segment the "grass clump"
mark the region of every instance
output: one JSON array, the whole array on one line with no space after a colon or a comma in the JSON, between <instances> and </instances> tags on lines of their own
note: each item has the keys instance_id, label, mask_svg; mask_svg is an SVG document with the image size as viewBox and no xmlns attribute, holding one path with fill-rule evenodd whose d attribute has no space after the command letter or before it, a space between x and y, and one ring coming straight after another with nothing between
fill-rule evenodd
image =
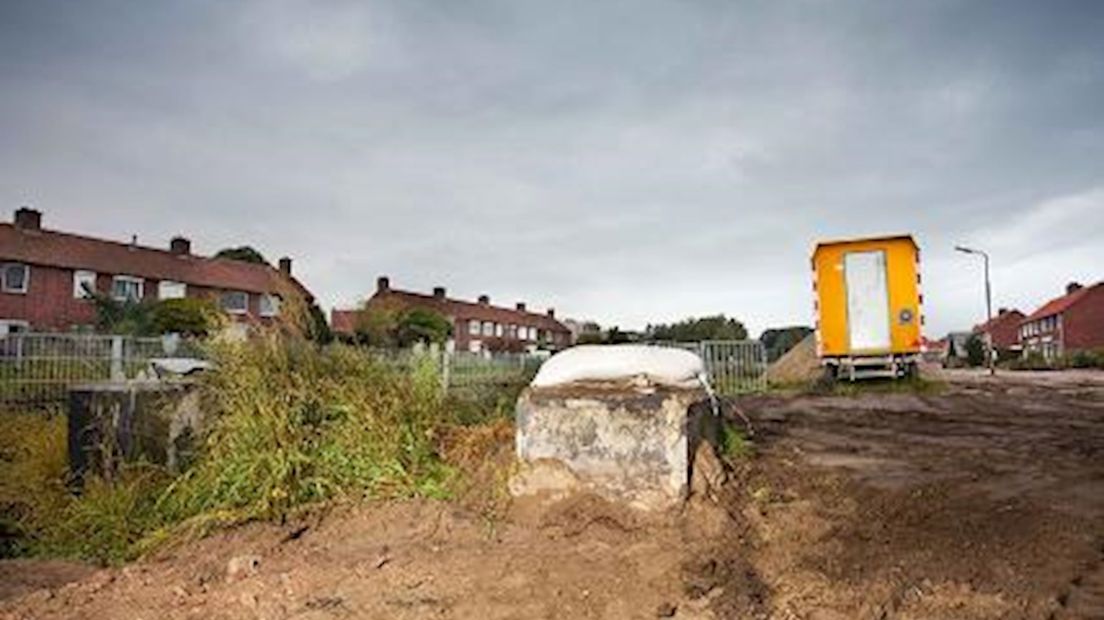
<instances>
[{"instance_id":1,"label":"grass clump","mask_svg":"<svg viewBox=\"0 0 1104 620\"><path fill-rule=\"evenodd\" d=\"M0 557L8 557L29 552L30 545L42 536L42 525L61 513L67 504L69 495L64 483L67 470L67 441L66 418L57 411L33 412L0 411Z\"/></svg>"},{"instance_id":2,"label":"grass clump","mask_svg":"<svg viewBox=\"0 0 1104 620\"><path fill-rule=\"evenodd\" d=\"M304 508L324 502L412 496L446 496L454 473L438 455L438 432L449 418L433 359L418 360L410 367L396 369L360 350L338 345L322 348L308 342L273 336L244 343L217 345L209 352L216 368L205 376L201 385L206 432L190 469L174 476L161 467L140 463L123 465L110 483L89 475L79 496L66 489L66 434L64 417L5 414L0 419L0 528L5 555L26 554L81 558L107 564L127 561L164 542L214 527L257 519L283 519Z\"/></svg>"},{"instance_id":3,"label":"grass clump","mask_svg":"<svg viewBox=\"0 0 1104 620\"><path fill-rule=\"evenodd\" d=\"M730 461L735 461L745 459L749 457L753 454L753 444L744 430L728 422L722 422L720 429L720 448L722 456Z\"/></svg>"},{"instance_id":4,"label":"grass clump","mask_svg":"<svg viewBox=\"0 0 1104 620\"><path fill-rule=\"evenodd\" d=\"M197 518L227 521L284 517L299 506L332 499L444 494L449 473L434 451L434 433L440 421L443 398L432 359L417 362L409 373L396 371L356 349L339 345L322 349L306 343L270 339L245 345L226 346L213 351L218 371L210 374L205 385L205 409L211 414L208 434L198 462L165 492L158 509L171 521Z\"/></svg>"}]
</instances>

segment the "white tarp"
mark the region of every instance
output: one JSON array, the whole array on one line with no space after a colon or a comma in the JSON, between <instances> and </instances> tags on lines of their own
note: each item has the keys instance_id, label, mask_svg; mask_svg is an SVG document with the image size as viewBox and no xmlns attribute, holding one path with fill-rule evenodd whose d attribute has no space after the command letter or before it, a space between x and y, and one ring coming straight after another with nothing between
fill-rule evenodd
<instances>
[{"instance_id":1,"label":"white tarp","mask_svg":"<svg viewBox=\"0 0 1104 620\"><path fill-rule=\"evenodd\" d=\"M531 384L534 388L567 384L579 381L613 381L643 376L655 383L681 387L695 387L700 385L700 379L704 374L703 360L694 353L680 349L638 345L579 345L556 354L543 364Z\"/></svg>"}]
</instances>

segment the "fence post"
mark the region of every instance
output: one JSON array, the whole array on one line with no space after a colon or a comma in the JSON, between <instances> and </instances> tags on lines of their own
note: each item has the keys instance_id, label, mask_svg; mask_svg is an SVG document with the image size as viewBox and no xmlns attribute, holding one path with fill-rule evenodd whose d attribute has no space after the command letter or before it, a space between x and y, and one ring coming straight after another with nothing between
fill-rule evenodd
<instances>
[{"instance_id":1,"label":"fence post","mask_svg":"<svg viewBox=\"0 0 1104 620\"><path fill-rule=\"evenodd\" d=\"M441 382L442 392L447 393L450 380L450 356L448 351L444 348L441 349Z\"/></svg>"},{"instance_id":2,"label":"fence post","mask_svg":"<svg viewBox=\"0 0 1104 620\"><path fill-rule=\"evenodd\" d=\"M123 368L123 336L112 336L111 343L111 351L110 374L112 381L121 381L125 380L125 374Z\"/></svg>"}]
</instances>

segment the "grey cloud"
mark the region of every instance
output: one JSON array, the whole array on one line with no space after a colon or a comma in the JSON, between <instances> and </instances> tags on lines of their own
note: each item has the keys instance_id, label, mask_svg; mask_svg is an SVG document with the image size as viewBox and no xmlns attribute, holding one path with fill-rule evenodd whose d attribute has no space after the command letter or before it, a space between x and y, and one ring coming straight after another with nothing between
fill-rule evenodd
<instances>
[{"instance_id":1,"label":"grey cloud","mask_svg":"<svg viewBox=\"0 0 1104 620\"><path fill-rule=\"evenodd\" d=\"M328 305L352 303L370 292L378 272L419 289L443 283L458 294L554 305L563 313L632 327L695 313L724 312L746 318L754 328L810 320L808 251L817 238L914 231L924 246L929 325L934 334L971 323L980 316L976 273L950 247L965 240L994 249L999 298L1030 308L1057 293L1067 278L1099 279L1104 250L1089 233L1104 228L1099 201L1104 150L1104 12L1095 3L957 2L564 2L278 2L3 4L0 18L0 195L10 207L29 201L46 210L49 225L121 238L137 233L151 244L185 231L202 251L249 241L270 255L295 254L299 272Z\"/></svg>"}]
</instances>

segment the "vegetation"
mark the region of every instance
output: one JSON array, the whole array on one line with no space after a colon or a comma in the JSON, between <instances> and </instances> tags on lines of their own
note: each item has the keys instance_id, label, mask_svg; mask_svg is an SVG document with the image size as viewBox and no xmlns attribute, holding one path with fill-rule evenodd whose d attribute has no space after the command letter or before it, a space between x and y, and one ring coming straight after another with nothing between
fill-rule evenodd
<instances>
[{"instance_id":1,"label":"vegetation","mask_svg":"<svg viewBox=\"0 0 1104 620\"><path fill-rule=\"evenodd\" d=\"M214 256L216 258L223 258L258 264L269 264L260 252L249 245L236 247L225 248L217 252Z\"/></svg>"},{"instance_id":2,"label":"vegetation","mask_svg":"<svg viewBox=\"0 0 1104 620\"><path fill-rule=\"evenodd\" d=\"M1018 370L1058 370L1070 368L1083 369L1104 369L1104 349L1076 351L1066 355L1048 359L1039 352L1031 352L1025 357L1012 359L1005 364L1009 369Z\"/></svg>"},{"instance_id":3,"label":"vegetation","mask_svg":"<svg viewBox=\"0 0 1104 620\"><path fill-rule=\"evenodd\" d=\"M451 322L439 313L425 308L406 308L399 306L376 305L361 311L356 328L356 341L360 343L383 348L407 348L417 343L442 344L451 336L452 328Z\"/></svg>"},{"instance_id":4,"label":"vegetation","mask_svg":"<svg viewBox=\"0 0 1104 620\"><path fill-rule=\"evenodd\" d=\"M670 325L662 324L648 326L645 331L645 338L650 341L698 342L708 340L741 340L746 339L748 335L745 326L738 320L721 314L713 316L698 318L690 318Z\"/></svg>"},{"instance_id":5,"label":"vegetation","mask_svg":"<svg viewBox=\"0 0 1104 620\"><path fill-rule=\"evenodd\" d=\"M720 449L722 456L731 461L747 458L753 453L753 445L743 429L725 421L721 426L720 433Z\"/></svg>"},{"instance_id":6,"label":"vegetation","mask_svg":"<svg viewBox=\"0 0 1104 620\"><path fill-rule=\"evenodd\" d=\"M185 335L201 337L215 333L224 325L226 317L213 303L205 299L191 298L168 299L155 302L129 300L119 300L101 293L91 293L91 299L95 308L97 329L102 333L136 336L154 336L166 333L180 333Z\"/></svg>"},{"instance_id":7,"label":"vegetation","mask_svg":"<svg viewBox=\"0 0 1104 620\"><path fill-rule=\"evenodd\" d=\"M982 335L974 333L970 336L965 345L967 361L968 365L972 367L977 367L985 365L986 346Z\"/></svg>"},{"instance_id":8,"label":"vegetation","mask_svg":"<svg viewBox=\"0 0 1104 620\"><path fill-rule=\"evenodd\" d=\"M188 336L205 337L218 332L225 322L226 316L209 300L196 298L180 298L160 301L151 306L152 324L157 333L177 333Z\"/></svg>"},{"instance_id":9,"label":"vegetation","mask_svg":"<svg viewBox=\"0 0 1104 620\"><path fill-rule=\"evenodd\" d=\"M218 369L207 374L201 387L209 428L189 470L175 477L160 467L141 463L124 466L110 484L92 476L79 497L69 494L65 485L65 427L61 416L6 414L0 417L0 525L6 552L83 558L106 563L122 562L171 539L217 526L255 519L283 519L320 502L404 496L442 496L449 492L455 474L438 455L437 438L443 428L465 422L453 414L459 395L445 399L433 361L422 357L409 368L398 369L359 349L338 345L323 349L303 340L273 336L246 343L217 345L209 352ZM487 419L477 403L463 413L468 421ZM502 400L493 409L507 411Z\"/></svg>"}]
</instances>

